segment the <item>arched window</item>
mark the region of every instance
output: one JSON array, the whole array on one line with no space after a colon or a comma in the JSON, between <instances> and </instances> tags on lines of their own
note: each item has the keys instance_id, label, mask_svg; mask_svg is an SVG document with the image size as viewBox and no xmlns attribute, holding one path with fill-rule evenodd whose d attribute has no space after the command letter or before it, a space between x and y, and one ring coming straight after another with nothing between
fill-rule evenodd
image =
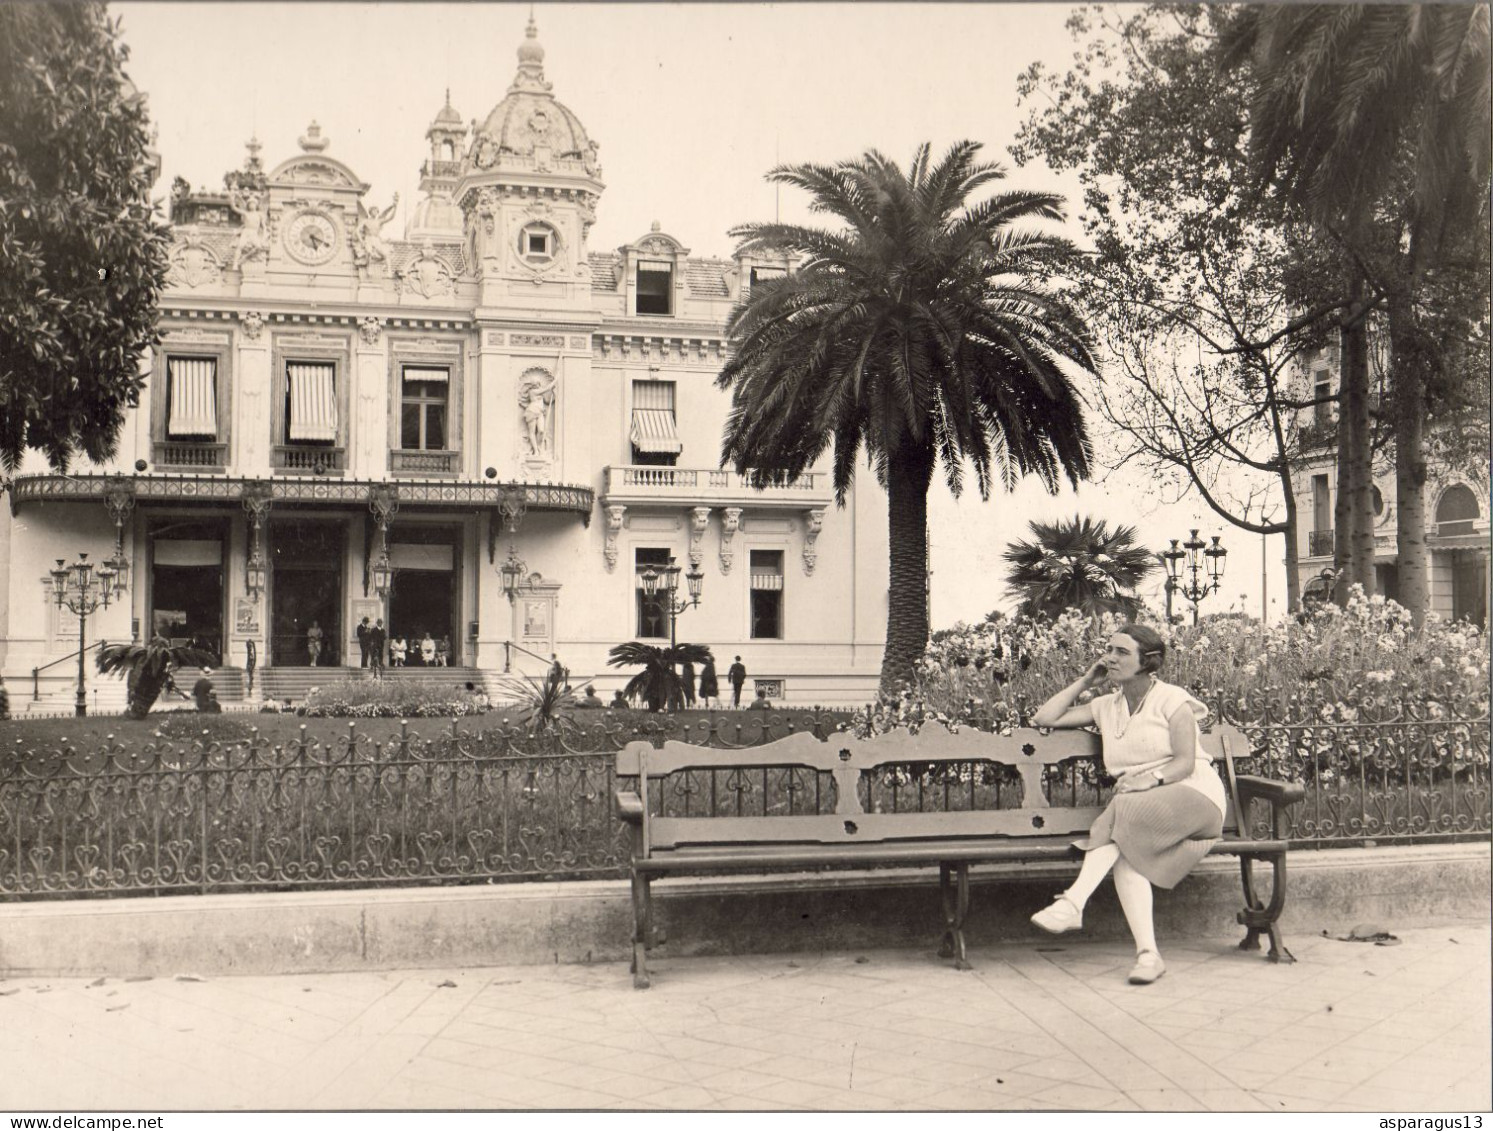
<instances>
[{"instance_id":1,"label":"arched window","mask_svg":"<svg viewBox=\"0 0 1493 1131\"><path fill-rule=\"evenodd\" d=\"M1437 504L1435 515L1438 533L1443 536L1473 533L1473 521L1480 516L1477 498L1469 487L1463 484L1455 484L1444 492Z\"/></svg>"}]
</instances>

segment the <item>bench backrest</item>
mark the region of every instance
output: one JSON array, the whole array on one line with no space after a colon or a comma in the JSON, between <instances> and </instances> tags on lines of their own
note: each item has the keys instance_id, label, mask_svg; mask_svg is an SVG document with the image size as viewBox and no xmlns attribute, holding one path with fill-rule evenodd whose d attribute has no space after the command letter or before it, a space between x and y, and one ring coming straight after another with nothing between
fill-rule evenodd
<instances>
[{"instance_id":1,"label":"bench backrest","mask_svg":"<svg viewBox=\"0 0 1493 1131\"><path fill-rule=\"evenodd\" d=\"M630 743L617 754L617 777L636 779L643 810L644 851L696 844L851 843L1001 836L1013 838L1085 833L1109 798L1094 781L1101 754L1100 736L1088 731L1019 729L1008 735L931 727L914 736L896 732L863 739L846 734L832 734L827 742L805 733L747 749L708 748L672 741L657 748L644 741ZM1234 830L1235 752L1248 752L1248 743L1234 727L1216 725L1201 741L1223 777L1230 801L1225 830Z\"/></svg>"}]
</instances>

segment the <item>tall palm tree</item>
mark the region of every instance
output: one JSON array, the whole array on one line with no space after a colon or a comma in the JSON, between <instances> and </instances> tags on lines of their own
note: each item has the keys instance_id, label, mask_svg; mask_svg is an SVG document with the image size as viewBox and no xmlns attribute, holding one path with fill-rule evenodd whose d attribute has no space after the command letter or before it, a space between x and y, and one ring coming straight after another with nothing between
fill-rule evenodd
<instances>
[{"instance_id":1,"label":"tall palm tree","mask_svg":"<svg viewBox=\"0 0 1493 1131\"><path fill-rule=\"evenodd\" d=\"M173 646L167 638L156 634L145 644L128 644L106 645L101 649L97 661L97 668L102 673L128 677L129 692L127 714L134 719L144 719L162 692L173 668L181 669L212 665L217 659L205 651L183 646Z\"/></svg>"},{"instance_id":2,"label":"tall palm tree","mask_svg":"<svg viewBox=\"0 0 1493 1131\"><path fill-rule=\"evenodd\" d=\"M1054 618L1067 609L1077 609L1094 618L1109 611L1133 618L1142 607L1134 589L1158 567L1152 552L1135 544L1135 527L1118 525L1112 532L1105 521L1076 517L1052 523L1033 521L1029 524L1034 540L1012 542L1003 556L1010 565L1008 591L1023 598L1016 614Z\"/></svg>"},{"instance_id":3,"label":"tall palm tree","mask_svg":"<svg viewBox=\"0 0 1493 1131\"><path fill-rule=\"evenodd\" d=\"M804 472L832 446L833 485L842 506L862 447L889 500L889 607L881 683L884 692L909 679L927 641L927 493L940 463L951 491L960 493L967 462L985 499L996 474L1008 490L1024 474L1035 474L1054 492L1063 476L1075 484L1090 472L1091 451L1073 375L1094 373L1087 330L1047 278L1071 256L1071 246L1032 223L1062 218L1061 197L1013 190L973 202L973 193L1005 176L1000 165L976 162L979 144L962 140L935 163L926 144L918 149L907 172L876 151L830 166L806 164L774 168L767 180L797 187L812 195L811 209L840 221L835 229L759 222L734 228L744 253L786 254L800 259L796 272L755 286L727 321L734 350L717 383L734 391L721 460L762 484Z\"/></svg>"},{"instance_id":4,"label":"tall palm tree","mask_svg":"<svg viewBox=\"0 0 1493 1131\"><path fill-rule=\"evenodd\" d=\"M1490 169L1489 10L1486 4L1321 4L1245 7L1225 36L1225 60L1249 60L1256 84L1250 119L1252 153L1261 177L1277 185L1285 199L1305 207L1321 228L1342 234L1361 265L1365 235L1387 203L1403 233L1406 252L1378 282L1389 312L1394 398L1400 598L1420 619L1427 604L1423 431L1427 405L1427 380L1437 378L1435 353L1415 324L1419 291L1451 247L1467 242L1473 216L1485 215ZM1356 433L1367 412L1357 404L1368 378L1346 365L1360 347L1345 338L1345 418ZM1371 561L1371 521L1359 513L1355 530ZM1353 483L1362 513L1369 497L1367 482ZM1409 193L1397 182L1409 167ZM1367 445L1364 436L1344 436L1349 443Z\"/></svg>"},{"instance_id":5,"label":"tall palm tree","mask_svg":"<svg viewBox=\"0 0 1493 1131\"><path fill-rule=\"evenodd\" d=\"M688 663L702 666L712 658L711 650L705 645L682 643L664 648L633 641L614 646L608 653L608 666L642 666L643 670L633 677L623 689L623 696L630 700L641 698L652 712L683 709L686 704L684 683L677 669L679 664Z\"/></svg>"}]
</instances>

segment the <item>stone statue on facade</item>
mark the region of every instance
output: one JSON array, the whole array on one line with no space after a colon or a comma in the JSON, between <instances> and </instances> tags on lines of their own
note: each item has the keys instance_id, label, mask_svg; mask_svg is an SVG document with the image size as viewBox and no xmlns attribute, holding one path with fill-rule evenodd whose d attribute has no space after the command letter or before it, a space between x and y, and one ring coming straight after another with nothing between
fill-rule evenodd
<instances>
[{"instance_id":1,"label":"stone statue on facade","mask_svg":"<svg viewBox=\"0 0 1493 1131\"><path fill-rule=\"evenodd\" d=\"M389 250L381 235L381 230L394 216L399 198L397 191L390 206L381 212L375 208L365 207L360 200L358 207L358 218L354 233L353 243L356 266L368 267L377 262L388 263Z\"/></svg>"},{"instance_id":2,"label":"stone statue on facade","mask_svg":"<svg viewBox=\"0 0 1493 1131\"><path fill-rule=\"evenodd\" d=\"M554 401L555 377L545 371L535 369L525 374L520 387L519 398L524 430L524 438L531 457L538 459L549 458L551 435L551 407Z\"/></svg>"},{"instance_id":3,"label":"stone statue on facade","mask_svg":"<svg viewBox=\"0 0 1493 1131\"><path fill-rule=\"evenodd\" d=\"M234 247L231 269L238 270L243 262L268 256L269 247L266 215L263 209L263 194L254 190L242 191L232 188L229 193L229 206L240 218L242 227Z\"/></svg>"}]
</instances>

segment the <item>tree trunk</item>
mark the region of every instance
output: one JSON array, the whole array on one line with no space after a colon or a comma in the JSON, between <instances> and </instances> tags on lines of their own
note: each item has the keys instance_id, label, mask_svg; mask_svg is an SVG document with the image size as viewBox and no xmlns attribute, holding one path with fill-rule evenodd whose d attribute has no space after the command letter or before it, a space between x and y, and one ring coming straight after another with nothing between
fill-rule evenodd
<instances>
[{"instance_id":1,"label":"tree trunk","mask_svg":"<svg viewBox=\"0 0 1493 1131\"><path fill-rule=\"evenodd\" d=\"M167 672L163 667L158 673L147 666L138 669L129 698L128 713L131 718L138 720L146 718L154 704L158 699L165 685Z\"/></svg>"},{"instance_id":2,"label":"tree trunk","mask_svg":"<svg viewBox=\"0 0 1493 1131\"><path fill-rule=\"evenodd\" d=\"M1399 602L1409 610L1417 627L1422 624L1429 609L1429 588L1426 534L1425 493L1428 471L1424 450L1424 429L1427 404L1426 391L1425 352L1417 348L1412 299L1424 270L1425 236L1419 224L1411 228L1408 280L1391 295L1388 303L1391 347L1392 393L1396 475L1396 508Z\"/></svg>"},{"instance_id":3,"label":"tree trunk","mask_svg":"<svg viewBox=\"0 0 1493 1131\"><path fill-rule=\"evenodd\" d=\"M1365 285L1361 274L1355 271L1357 288L1353 295L1353 309L1357 322L1353 336L1355 388L1348 410L1351 416L1350 429L1355 438L1349 484L1349 505L1352 515L1352 560L1351 581L1361 585L1366 595L1371 595L1376 589L1375 565L1375 518L1372 498L1374 485L1372 435L1370 420L1370 392L1368 312L1363 300Z\"/></svg>"},{"instance_id":4,"label":"tree trunk","mask_svg":"<svg viewBox=\"0 0 1493 1131\"><path fill-rule=\"evenodd\" d=\"M1334 568L1339 577L1334 596L1340 605L1346 604L1349 587L1355 582L1364 585L1366 593L1373 590L1373 536L1371 446L1368 404L1369 379L1368 322L1364 302L1365 280L1357 267L1350 267L1348 282L1350 304L1341 325L1337 476L1337 489L1334 510Z\"/></svg>"},{"instance_id":5,"label":"tree trunk","mask_svg":"<svg viewBox=\"0 0 1493 1131\"><path fill-rule=\"evenodd\" d=\"M884 694L891 694L899 684L911 684L917 663L924 652L929 634L927 590L927 495L934 465L933 451L926 449L898 452L888 463L889 571L887 632L879 690Z\"/></svg>"},{"instance_id":6,"label":"tree trunk","mask_svg":"<svg viewBox=\"0 0 1493 1131\"><path fill-rule=\"evenodd\" d=\"M1284 524L1285 534L1286 609L1292 611L1299 610L1302 584L1299 574L1299 529L1298 512L1291 480L1288 472L1284 482L1284 501L1286 512Z\"/></svg>"}]
</instances>

